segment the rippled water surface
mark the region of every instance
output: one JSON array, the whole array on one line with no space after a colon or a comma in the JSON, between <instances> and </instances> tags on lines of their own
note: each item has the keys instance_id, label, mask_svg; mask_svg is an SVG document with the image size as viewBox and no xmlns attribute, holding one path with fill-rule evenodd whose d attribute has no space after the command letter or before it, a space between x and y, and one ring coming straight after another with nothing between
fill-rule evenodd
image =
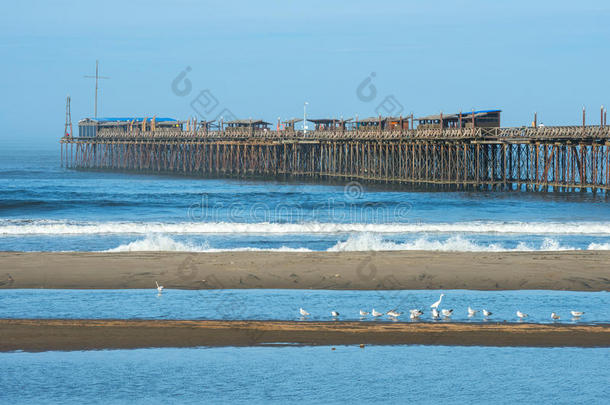
<instances>
[{"instance_id":1,"label":"rippled water surface","mask_svg":"<svg viewBox=\"0 0 610 405\"><path fill-rule=\"evenodd\" d=\"M454 347L444 346L368 346L362 349L356 346L338 346L334 351L329 347L267 347L117 350L85 352L0 353L0 404L96 404L271 403L332 403L513 404L605 404L610 396L608 364L610 360L610 349Z\"/></svg>"}]
</instances>

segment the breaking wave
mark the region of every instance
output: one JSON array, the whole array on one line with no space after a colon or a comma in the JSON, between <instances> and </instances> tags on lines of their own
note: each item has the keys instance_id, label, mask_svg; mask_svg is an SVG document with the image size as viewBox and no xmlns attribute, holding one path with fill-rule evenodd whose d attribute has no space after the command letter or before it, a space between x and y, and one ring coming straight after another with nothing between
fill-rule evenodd
<instances>
[{"instance_id":1,"label":"breaking wave","mask_svg":"<svg viewBox=\"0 0 610 405\"><path fill-rule=\"evenodd\" d=\"M538 246L530 245L524 242L519 242L515 248L507 247L499 243L493 243L487 244L477 243L461 236L453 236L443 240L435 240L424 237L408 242L399 243L382 239L381 235L371 234L352 235L345 241L339 242L327 250L329 251L401 251L410 250L433 251L478 252L530 251L546 251L575 250L575 248L567 246L562 246L558 241L547 238Z\"/></svg>"},{"instance_id":2,"label":"breaking wave","mask_svg":"<svg viewBox=\"0 0 610 405\"><path fill-rule=\"evenodd\" d=\"M481 221L450 223L401 223L379 224L353 223L320 223L316 222L300 223L275 223L189 222L172 223L156 222L94 222L51 220L1 220L0 225L0 236L38 235L139 234L144 235L156 233L161 234L317 234L350 233L443 233L514 234L557 235L610 235L610 222L485 222Z\"/></svg>"},{"instance_id":3,"label":"breaking wave","mask_svg":"<svg viewBox=\"0 0 610 405\"><path fill-rule=\"evenodd\" d=\"M538 245L519 242L515 247L509 247L499 243L484 244L475 242L461 236L453 236L443 240L438 240L422 237L412 241L400 243L382 239L382 235L365 233L351 236L346 240L338 242L326 250L330 252L367 251L415 251L478 252L556 251L579 250L573 247L564 245L554 239L546 238ZM250 247L228 248L212 248L207 242L199 245L177 241L166 235L149 235L142 239L124 244L105 252L161 251L188 252L219 252L252 251L301 252L309 252L313 250L305 248L293 248L284 246L279 248L254 248ZM610 244L598 244L592 243L586 250L610 250Z\"/></svg>"},{"instance_id":4,"label":"breaking wave","mask_svg":"<svg viewBox=\"0 0 610 405\"><path fill-rule=\"evenodd\" d=\"M592 243L588 245L587 250L610 250L610 243Z\"/></svg>"},{"instance_id":5,"label":"breaking wave","mask_svg":"<svg viewBox=\"0 0 610 405\"><path fill-rule=\"evenodd\" d=\"M294 248L283 247L276 249L245 248L219 249L211 248L208 243L197 245L190 243L177 241L165 235L150 235L143 239L138 240L125 244L123 244L115 248L104 251L107 252L123 252L146 251L163 251L186 252L211 252L234 251L269 251L292 252L307 252L311 250L304 248Z\"/></svg>"}]
</instances>

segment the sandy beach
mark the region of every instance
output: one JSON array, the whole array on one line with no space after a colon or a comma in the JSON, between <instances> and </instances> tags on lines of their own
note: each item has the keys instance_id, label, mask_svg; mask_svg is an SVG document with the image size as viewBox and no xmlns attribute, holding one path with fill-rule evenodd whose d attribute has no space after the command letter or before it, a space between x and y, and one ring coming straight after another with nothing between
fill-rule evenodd
<instances>
[{"instance_id":1,"label":"sandy beach","mask_svg":"<svg viewBox=\"0 0 610 405\"><path fill-rule=\"evenodd\" d=\"M46 253L0 252L0 288L118 289L153 288L156 279L167 288L186 289L269 288L290 289L462 289L497 290L530 289L592 291L610 290L610 251L528 252L474 253L464 252L396 251L392 252L309 252L305 253L253 252L190 253L164 252L86 253Z\"/></svg>"},{"instance_id":2,"label":"sandy beach","mask_svg":"<svg viewBox=\"0 0 610 405\"><path fill-rule=\"evenodd\" d=\"M24 350L29 351L58 350L78 350L159 347L232 346L249 346L266 344L339 345L370 344L403 344L552 347L568 346L583 347L610 347L610 325L567 325L496 323L483 324L445 323L322 322L268 321L199 321L169 320L100 320L0 319L0 351Z\"/></svg>"}]
</instances>

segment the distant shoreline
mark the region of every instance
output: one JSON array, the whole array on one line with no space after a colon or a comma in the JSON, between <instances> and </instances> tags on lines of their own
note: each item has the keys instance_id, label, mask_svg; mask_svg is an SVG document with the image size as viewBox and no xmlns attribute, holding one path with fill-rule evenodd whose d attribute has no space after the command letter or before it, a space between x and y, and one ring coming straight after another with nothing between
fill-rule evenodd
<instances>
[{"instance_id":1,"label":"distant shoreline","mask_svg":"<svg viewBox=\"0 0 610 405\"><path fill-rule=\"evenodd\" d=\"M481 324L451 323L323 322L267 321L196 321L174 320L102 320L80 319L0 319L0 351L94 350L99 349L129 349L155 347L250 346L286 344L309 345L391 345L410 344L476 346L573 347L610 347L610 325L566 325L497 323Z\"/></svg>"},{"instance_id":2,"label":"distant shoreline","mask_svg":"<svg viewBox=\"0 0 610 405\"><path fill-rule=\"evenodd\" d=\"M141 289L154 288L156 280L167 288L182 289L314 289L345 290L442 289L499 290L552 290L597 291L610 290L610 251L512 252L499 252L372 251L368 252L230 252L211 253L155 252L90 253L86 252L0 252L0 288L99 289Z\"/></svg>"}]
</instances>

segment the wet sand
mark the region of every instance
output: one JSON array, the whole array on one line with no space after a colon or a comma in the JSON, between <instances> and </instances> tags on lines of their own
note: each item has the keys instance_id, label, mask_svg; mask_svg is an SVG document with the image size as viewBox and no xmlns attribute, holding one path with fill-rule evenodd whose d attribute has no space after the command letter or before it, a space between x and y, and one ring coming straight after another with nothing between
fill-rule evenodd
<instances>
[{"instance_id":1,"label":"wet sand","mask_svg":"<svg viewBox=\"0 0 610 405\"><path fill-rule=\"evenodd\" d=\"M610 325L576 325L556 324L472 323L330 322L259 321L108 320L0 319L0 351L23 350L28 351L113 349L124 349L158 347L239 346L250 346L272 344L325 345L359 345L364 344L387 345L406 344L480 346L577 347L610 347Z\"/></svg>"},{"instance_id":2,"label":"wet sand","mask_svg":"<svg viewBox=\"0 0 610 405\"><path fill-rule=\"evenodd\" d=\"M153 288L156 279L167 288L190 289L254 288L305 289L467 289L490 290L535 289L591 291L610 290L610 251L470 253L465 252L395 251L391 252L311 252L304 253L260 252L183 253L173 252L76 253L46 253L0 252L0 288L43 288L110 289Z\"/></svg>"}]
</instances>

